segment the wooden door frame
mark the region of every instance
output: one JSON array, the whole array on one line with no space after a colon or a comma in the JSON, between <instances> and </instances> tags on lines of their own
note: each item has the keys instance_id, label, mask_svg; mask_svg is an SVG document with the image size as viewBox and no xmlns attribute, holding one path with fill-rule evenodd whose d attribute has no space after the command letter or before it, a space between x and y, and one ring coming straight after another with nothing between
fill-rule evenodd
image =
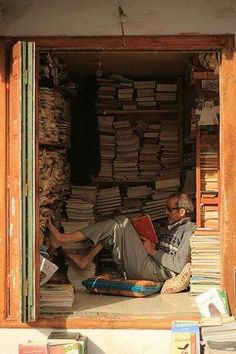
<instances>
[{"instance_id":1,"label":"wooden door frame","mask_svg":"<svg viewBox=\"0 0 236 354\"><path fill-rule=\"evenodd\" d=\"M230 78L230 71L232 64L227 59L233 53L235 46L233 35L222 35L184 35L162 36L126 36L126 46L124 46L121 36L75 37L26 37L2 38L7 47L20 40L24 40L35 41L37 49L66 49L72 49L84 51L154 51L182 51L186 52L191 51L220 51L223 53L222 60L222 68L220 77L221 85L221 109L222 131L220 137L221 165L221 192L223 196L221 218L221 231L224 236L222 244L222 272L221 285L227 291L231 306L235 314L235 297L232 282L232 274L227 271L233 267L235 256L236 232L236 222L231 213L236 211L235 207L234 195L236 195L236 182L231 187L229 184L229 174L236 171L232 166L232 152L231 147L235 145L236 152L236 142L232 144L227 137L227 130L229 125L231 130L231 136L236 129L235 114L231 113L228 105L234 105L233 94L228 98L225 94L226 90L234 88L233 92L236 97L236 88L232 78ZM155 329L170 328L171 323L175 318L190 319L197 318L191 314L171 316L160 316L153 318L141 318L134 316L122 317L112 314L112 316L86 316L70 319L61 319L55 318L50 320L40 315L39 320L33 324L33 327L66 327L71 328L75 327L86 328L151 328ZM0 133L2 138L1 145L3 152L0 157L0 164L1 168L6 165L5 156L7 152L7 147L2 142L7 141L7 132L1 127ZM6 324L0 313L0 326L19 327L28 327L28 325L22 324L17 321ZM7 180L0 177L0 192L6 190ZM0 241L0 248L6 238L6 225L3 221L0 226L5 237ZM0 218L6 214L1 209ZM0 57L0 66L2 69L2 61ZM7 114L1 111L2 117ZM233 236L231 232L233 229Z\"/></svg>"}]
</instances>

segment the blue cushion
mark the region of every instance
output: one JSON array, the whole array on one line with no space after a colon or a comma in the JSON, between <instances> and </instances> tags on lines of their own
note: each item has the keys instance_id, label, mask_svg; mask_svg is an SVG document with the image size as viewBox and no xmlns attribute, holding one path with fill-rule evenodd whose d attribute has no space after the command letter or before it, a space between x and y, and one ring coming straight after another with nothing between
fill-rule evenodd
<instances>
[{"instance_id":1,"label":"blue cushion","mask_svg":"<svg viewBox=\"0 0 236 354\"><path fill-rule=\"evenodd\" d=\"M105 274L97 276L91 277L81 282L90 292L98 294L114 295L118 296L139 297L144 297L156 293L160 292L163 283L159 282L144 280L131 280L119 278L113 276L108 274Z\"/></svg>"}]
</instances>

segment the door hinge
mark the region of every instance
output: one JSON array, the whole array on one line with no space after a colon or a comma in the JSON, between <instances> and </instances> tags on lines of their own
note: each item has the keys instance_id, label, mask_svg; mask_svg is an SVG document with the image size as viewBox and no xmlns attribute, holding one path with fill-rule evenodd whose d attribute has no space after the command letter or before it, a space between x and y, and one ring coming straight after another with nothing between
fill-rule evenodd
<instances>
[{"instance_id":1,"label":"door hinge","mask_svg":"<svg viewBox=\"0 0 236 354\"><path fill-rule=\"evenodd\" d=\"M28 185L29 184L25 183L24 188L24 194L26 198L28 195Z\"/></svg>"},{"instance_id":2,"label":"door hinge","mask_svg":"<svg viewBox=\"0 0 236 354\"><path fill-rule=\"evenodd\" d=\"M26 69L24 73L24 84L27 85L28 85L28 70Z\"/></svg>"},{"instance_id":3,"label":"door hinge","mask_svg":"<svg viewBox=\"0 0 236 354\"><path fill-rule=\"evenodd\" d=\"M26 278L24 281L24 294L26 298L28 295L28 281Z\"/></svg>"}]
</instances>

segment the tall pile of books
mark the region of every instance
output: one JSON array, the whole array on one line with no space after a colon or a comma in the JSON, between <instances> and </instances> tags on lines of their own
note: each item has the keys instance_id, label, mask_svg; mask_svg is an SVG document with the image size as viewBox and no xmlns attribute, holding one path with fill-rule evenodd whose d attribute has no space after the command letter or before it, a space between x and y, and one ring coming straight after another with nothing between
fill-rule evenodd
<instances>
[{"instance_id":1,"label":"tall pile of books","mask_svg":"<svg viewBox=\"0 0 236 354\"><path fill-rule=\"evenodd\" d=\"M201 127L200 136L200 140L201 144L200 149L201 186L201 195L205 197L211 198L212 202L218 195L218 176L219 164L218 141L218 136L216 132L209 132L207 128ZM201 227L209 227L213 228L218 229L218 221L219 217L218 212L218 204L212 204L206 205L202 208L201 219Z\"/></svg>"},{"instance_id":2,"label":"tall pile of books","mask_svg":"<svg viewBox=\"0 0 236 354\"><path fill-rule=\"evenodd\" d=\"M70 119L71 114L70 109L70 100L65 98L60 92L55 92L55 108L54 112L59 132L58 141L58 143L62 146L66 147L70 147L71 143L71 133L70 128L71 130Z\"/></svg>"},{"instance_id":3,"label":"tall pile of books","mask_svg":"<svg viewBox=\"0 0 236 354\"><path fill-rule=\"evenodd\" d=\"M114 173L114 180L136 180L139 174L138 169L138 158L139 148L140 144L138 136L134 132L134 127L132 127L129 120L121 120L113 122L113 124L115 131L116 152L116 156L113 162Z\"/></svg>"},{"instance_id":4,"label":"tall pile of books","mask_svg":"<svg viewBox=\"0 0 236 354\"><path fill-rule=\"evenodd\" d=\"M166 202L170 194L178 192L180 185L179 171L174 169L167 171L161 171L159 176L155 182L155 190L151 197L152 200L146 202L144 207L142 208L143 212L148 213L154 219L162 219L166 217Z\"/></svg>"},{"instance_id":5,"label":"tall pile of books","mask_svg":"<svg viewBox=\"0 0 236 354\"><path fill-rule=\"evenodd\" d=\"M47 218L51 216L55 220L56 224L59 224L62 216L62 205L64 200L66 199L70 192L70 186L69 182L70 176L70 170L65 151L61 150L56 150L52 151L39 149L39 177L39 195L40 217L40 229L43 235L46 230L46 225Z\"/></svg>"},{"instance_id":6,"label":"tall pile of books","mask_svg":"<svg viewBox=\"0 0 236 354\"><path fill-rule=\"evenodd\" d=\"M53 284L49 283L51 284L46 284L41 286L40 289L40 303L41 313L45 313L53 311L54 313L58 312L62 312L71 309L73 305L75 298L75 293L74 286L71 284Z\"/></svg>"},{"instance_id":7,"label":"tall pile of books","mask_svg":"<svg viewBox=\"0 0 236 354\"><path fill-rule=\"evenodd\" d=\"M223 318L222 323L203 326L201 330L203 347L203 354L221 354L232 353L232 354L236 352L236 322L234 318L231 317L227 318Z\"/></svg>"},{"instance_id":8,"label":"tall pile of books","mask_svg":"<svg viewBox=\"0 0 236 354\"><path fill-rule=\"evenodd\" d=\"M53 89L45 88L40 88L39 99L39 144L58 144L59 136L59 127L58 127L55 115L55 92Z\"/></svg>"},{"instance_id":9,"label":"tall pile of books","mask_svg":"<svg viewBox=\"0 0 236 354\"><path fill-rule=\"evenodd\" d=\"M196 229L195 233L191 237L190 241L191 251L191 274L190 291L192 295L195 295L203 292L213 287L219 289L220 289L220 237L219 233L215 232L198 229Z\"/></svg>"},{"instance_id":10,"label":"tall pile of books","mask_svg":"<svg viewBox=\"0 0 236 354\"><path fill-rule=\"evenodd\" d=\"M157 83L156 88L156 100L158 101L158 105L160 108L161 109L176 109L177 107L177 93L178 87L177 83Z\"/></svg>"},{"instance_id":11,"label":"tall pile of books","mask_svg":"<svg viewBox=\"0 0 236 354\"><path fill-rule=\"evenodd\" d=\"M146 131L144 133L142 141L142 145L140 148L139 162L140 176L141 179L146 179L144 178L152 179L158 176L160 172L161 168L160 157L160 150L159 137L161 129L161 123L156 123L154 124L148 124Z\"/></svg>"},{"instance_id":12,"label":"tall pile of books","mask_svg":"<svg viewBox=\"0 0 236 354\"><path fill-rule=\"evenodd\" d=\"M113 127L113 123L114 119L112 116L99 116L97 117L98 121L98 122L100 146L101 166L98 177L102 179L111 180L113 179L113 161L115 157L116 152L115 137L115 131Z\"/></svg>"},{"instance_id":13,"label":"tall pile of books","mask_svg":"<svg viewBox=\"0 0 236 354\"><path fill-rule=\"evenodd\" d=\"M98 192L96 201L96 205L97 215L98 219L105 217L112 216L116 210L118 210L121 205L121 198L120 191L119 187L110 187L112 188L108 188L100 189Z\"/></svg>"},{"instance_id":14,"label":"tall pile of books","mask_svg":"<svg viewBox=\"0 0 236 354\"><path fill-rule=\"evenodd\" d=\"M175 168L179 168L179 143L178 128L178 124L177 120L163 120L162 122L162 126L160 134L160 142L162 151L161 154L161 161L162 169L165 170L171 170Z\"/></svg>"},{"instance_id":15,"label":"tall pile of books","mask_svg":"<svg viewBox=\"0 0 236 354\"><path fill-rule=\"evenodd\" d=\"M134 93L133 82L127 82L125 88L124 86L121 82L119 85L118 92L118 100L120 103L123 110L134 110L138 108L134 99Z\"/></svg>"},{"instance_id":16,"label":"tall pile of books","mask_svg":"<svg viewBox=\"0 0 236 354\"><path fill-rule=\"evenodd\" d=\"M73 232L87 226L95 221L95 205L97 193L97 188L94 186L78 186L72 185L71 190L70 199L66 203L66 209L67 219L62 221L62 225L66 234L68 232Z\"/></svg>"},{"instance_id":17,"label":"tall pile of books","mask_svg":"<svg viewBox=\"0 0 236 354\"><path fill-rule=\"evenodd\" d=\"M63 95L53 89L46 88L40 88L40 92L39 123L39 144L45 144L58 145L66 147L70 147L70 101L65 99Z\"/></svg>"},{"instance_id":18,"label":"tall pile of books","mask_svg":"<svg viewBox=\"0 0 236 354\"><path fill-rule=\"evenodd\" d=\"M118 85L116 81L114 79L110 78L97 78L97 82L99 86L97 92L96 104L96 108L98 112L102 112L108 110L115 110L119 109L119 104L117 98L117 89Z\"/></svg>"},{"instance_id":19,"label":"tall pile of books","mask_svg":"<svg viewBox=\"0 0 236 354\"><path fill-rule=\"evenodd\" d=\"M138 185L140 186L136 186L128 187L126 190L126 194L127 195L122 198L122 207L118 208L121 213L121 214L125 214L128 218L133 218L133 217L142 215L142 206L145 202L147 199L153 192L152 188L146 185Z\"/></svg>"},{"instance_id":20,"label":"tall pile of books","mask_svg":"<svg viewBox=\"0 0 236 354\"><path fill-rule=\"evenodd\" d=\"M144 81L134 81L135 97L135 99L138 109L144 109L142 110L151 109L157 109L157 103L155 95L156 80L146 80Z\"/></svg>"}]
</instances>

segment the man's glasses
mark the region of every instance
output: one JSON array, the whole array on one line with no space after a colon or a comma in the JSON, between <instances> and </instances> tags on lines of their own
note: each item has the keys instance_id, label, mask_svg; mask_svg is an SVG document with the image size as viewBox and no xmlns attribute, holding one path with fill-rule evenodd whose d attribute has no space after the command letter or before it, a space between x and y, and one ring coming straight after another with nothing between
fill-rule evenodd
<instances>
[{"instance_id":1,"label":"man's glasses","mask_svg":"<svg viewBox=\"0 0 236 354\"><path fill-rule=\"evenodd\" d=\"M169 212L172 212L174 210L178 210L181 208L175 207L166 206L166 210Z\"/></svg>"}]
</instances>

